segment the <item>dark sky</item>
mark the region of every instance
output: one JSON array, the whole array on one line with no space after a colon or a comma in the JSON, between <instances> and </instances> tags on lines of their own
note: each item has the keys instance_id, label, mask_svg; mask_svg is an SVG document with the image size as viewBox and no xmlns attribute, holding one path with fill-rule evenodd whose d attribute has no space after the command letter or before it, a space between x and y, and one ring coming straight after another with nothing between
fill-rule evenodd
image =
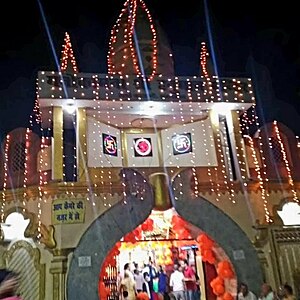
<instances>
[{"instance_id":1,"label":"dark sky","mask_svg":"<svg viewBox=\"0 0 300 300\"><path fill-rule=\"evenodd\" d=\"M93 0L77 1L62 0L40 1L8 1L5 8L1 8L0 19L1 24L0 63L1 78L0 83L0 130L1 138L9 131L20 126L27 126L34 102L36 90L36 75L39 70L55 70L55 54L59 59L65 31L69 32L80 72L107 73L106 57L110 32L125 2L120 0L98 1ZM262 122L276 119L292 129L296 134L300 135L300 63L299 55L300 47L300 30L296 1L279 2L275 1L233 1L207 0L209 11L213 49L215 53L219 76L248 76L253 79L258 106ZM168 37L174 56L176 75L199 75L199 51L201 42L206 41L209 45L209 29L205 20L204 4L202 0L171 1L167 0L144 0L153 17L157 18ZM43 8L43 14L40 9L39 2Z\"/></svg>"}]
</instances>

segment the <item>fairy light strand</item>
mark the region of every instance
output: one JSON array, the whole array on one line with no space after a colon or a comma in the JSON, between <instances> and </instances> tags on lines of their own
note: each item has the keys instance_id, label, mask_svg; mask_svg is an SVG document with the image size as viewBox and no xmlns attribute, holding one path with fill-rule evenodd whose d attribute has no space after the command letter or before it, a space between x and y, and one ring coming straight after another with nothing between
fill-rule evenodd
<instances>
[{"instance_id":1,"label":"fairy light strand","mask_svg":"<svg viewBox=\"0 0 300 300\"><path fill-rule=\"evenodd\" d=\"M201 45L200 62L200 64L203 76L206 77L210 76L207 68L207 58L209 55L209 54L206 47L206 43L204 42L202 42Z\"/></svg>"},{"instance_id":2,"label":"fairy light strand","mask_svg":"<svg viewBox=\"0 0 300 300\"><path fill-rule=\"evenodd\" d=\"M298 202L299 202L295 188L294 181L292 177L291 171L290 164L288 160L287 155L284 144L281 137L279 129L277 123L276 119L274 122L273 120L273 128L274 128L277 140L279 143L282 156L285 166L287 172L289 187L290 185L291 192L293 196L293 201Z\"/></svg>"},{"instance_id":3,"label":"fairy light strand","mask_svg":"<svg viewBox=\"0 0 300 300\"><path fill-rule=\"evenodd\" d=\"M263 203L265 214L265 219L267 223L271 223L272 221L272 219L270 217L270 213L268 207L267 194L266 189L264 183L264 181L262 177L260 168L254 144L252 137L248 135L248 136L245 137L248 138L249 143L251 151L251 156L252 156L255 167L255 170L257 174L257 179L259 180L259 184L261 192L261 197L263 201Z\"/></svg>"},{"instance_id":4,"label":"fairy light strand","mask_svg":"<svg viewBox=\"0 0 300 300\"><path fill-rule=\"evenodd\" d=\"M6 137L4 151L4 179L2 191L2 196L1 215L1 222L4 223L4 217L6 202L6 194L8 175L8 151L10 143L10 135L7 135Z\"/></svg>"},{"instance_id":5,"label":"fairy light strand","mask_svg":"<svg viewBox=\"0 0 300 300\"><path fill-rule=\"evenodd\" d=\"M61 65L61 71L63 72L67 70L68 68L68 63L71 62L71 65L74 73L78 73L78 70L76 60L74 55L70 38L69 34L66 32L65 31L64 43L62 48Z\"/></svg>"},{"instance_id":6,"label":"fairy light strand","mask_svg":"<svg viewBox=\"0 0 300 300\"><path fill-rule=\"evenodd\" d=\"M142 0L129 0L125 2L124 7L121 12L116 22L111 31L111 35L109 43L109 49L107 58L108 66L108 74L112 75L115 74L122 74L125 72L121 69L117 71L117 66L115 62L115 58L116 52L115 45L118 41L118 34L122 27L124 31L123 36L124 38L123 42L125 46L123 49L123 53L122 58L124 62L119 65L123 68L128 64L128 60L131 59L136 74L143 77L143 73L140 65L134 38L136 22L137 19L136 16L138 8L139 7L144 10L148 19L151 32L152 36L152 70L147 79L149 82L153 79L157 71L158 51L157 46L158 42L157 35L153 20L149 11L145 4ZM126 18L127 22L123 28L120 20L125 20L123 19ZM128 54L128 47L130 52Z\"/></svg>"}]
</instances>

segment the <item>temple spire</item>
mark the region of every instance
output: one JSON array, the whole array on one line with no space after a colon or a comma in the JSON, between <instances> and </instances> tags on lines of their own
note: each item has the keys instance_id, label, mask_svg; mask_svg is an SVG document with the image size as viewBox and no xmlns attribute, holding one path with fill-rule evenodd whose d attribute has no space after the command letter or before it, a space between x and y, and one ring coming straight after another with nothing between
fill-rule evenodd
<instances>
[{"instance_id":1,"label":"temple spire","mask_svg":"<svg viewBox=\"0 0 300 300\"><path fill-rule=\"evenodd\" d=\"M77 65L73 51L71 42L69 34L66 31L65 35L64 42L62 49L61 64L60 62L61 67L61 71L63 72L78 73L78 70Z\"/></svg>"}]
</instances>

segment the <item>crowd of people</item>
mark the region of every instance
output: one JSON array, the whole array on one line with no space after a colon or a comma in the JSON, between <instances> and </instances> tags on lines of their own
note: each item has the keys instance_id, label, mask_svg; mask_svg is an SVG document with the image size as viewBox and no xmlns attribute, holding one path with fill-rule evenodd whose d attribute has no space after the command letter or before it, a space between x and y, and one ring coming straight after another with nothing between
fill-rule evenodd
<instances>
[{"instance_id":1,"label":"crowd of people","mask_svg":"<svg viewBox=\"0 0 300 300\"><path fill-rule=\"evenodd\" d=\"M279 287L278 291L273 291L272 286L266 283L262 283L260 295L254 295L256 294L249 290L248 285L245 283L241 283L239 287L238 299L236 300L296 300L292 287L288 284L286 283L280 287Z\"/></svg>"},{"instance_id":2,"label":"crowd of people","mask_svg":"<svg viewBox=\"0 0 300 300\"><path fill-rule=\"evenodd\" d=\"M157 266L149 258L149 262L141 268L136 264L125 263L124 268L123 277L119 279L119 293L121 300L135 300L139 293L145 293L148 297L149 300L168 300L172 299L177 300L200 300L200 291L199 280L194 265L189 265L188 260L182 260L175 263L172 270L166 270L165 266L161 265Z\"/></svg>"}]
</instances>

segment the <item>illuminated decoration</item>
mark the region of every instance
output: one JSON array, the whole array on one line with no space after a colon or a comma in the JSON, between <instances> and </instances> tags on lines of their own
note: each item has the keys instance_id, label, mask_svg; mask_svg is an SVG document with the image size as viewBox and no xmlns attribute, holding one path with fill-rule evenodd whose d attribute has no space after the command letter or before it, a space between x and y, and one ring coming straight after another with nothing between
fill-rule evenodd
<instances>
[{"instance_id":1,"label":"illuminated decoration","mask_svg":"<svg viewBox=\"0 0 300 300\"><path fill-rule=\"evenodd\" d=\"M294 182L291 173L290 165L288 160L286 151L283 143L282 140L277 123L277 121L275 121L274 120L273 125L275 131L276 137L280 145L280 148L285 166L287 173L288 178L288 182L290 186L293 197L293 199L295 202L299 202L299 200L297 196L297 191L296 193Z\"/></svg>"},{"instance_id":2,"label":"illuminated decoration","mask_svg":"<svg viewBox=\"0 0 300 300\"><path fill-rule=\"evenodd\" d=\"M218 181L215 179L217 178L213 178L213 175L212 170L215 168L213 168L209 158L211 153L210 148L211 150L211 146L215 143L214 142L212 131L209 136L208 138L207 133L207 129L204 125L204 122L202 122L202 127L203 141L204 151L207 162L207 173L209 181L211 188L211 192L214 193L216 192L216 201L219 201L220 199L221 194L220 193L219 184L218 182L216 188L214 182ZM211 129L211 125L209 125L210 130ZM208 113L208 111L205 112Z\"/></svg>"},{"instance_id":3,"label":"illuminated decoration","mask_svg":"<svg viewBox=\"0 0 300 300\"><path fill-rule=\"evenodd\" d=\"M1 214L1 221L3 224L4 220L4 212L6 204L6 191L7 187L8 171L8 152L10 141L10 137L8 134L6 137L4 151L4 179L2 191L2 195Z\"/></svg>"},{"instance_id":4,"label":"illuminated decoration","mask_svg":"<svg viewBox=\"0 0 300 300\"><path fill-rule=\"evenodd\" d=\"M124 67L128 64L128 60L131 59L135 71L138 76L144 77L143 71L139 61L138 53L139 49L136 49L137 45L135 40L134 40L137 10L140 8L146 13L148 19L151 32L152 36L152 70L147 80L151 81L154 77L156 73L157 67L157 42L157 35L152 18L148 9L145 4L143 0L130 0L126 1L119 17L111 32L111 36L109 44L108 61L108 73L112 75L117 73L122 75L124 73L121 71L116 71L115 55L116 53L115 45L118 40L117 36L122 29L124 31L123 36L124 49L123 52L123 61L120 66ZM126 25L122 24L121 20L125 20L123 19L127 19Z\"/></svg>"},{"instance_id":5,"label":"illuminated decoration","mask_svg":"<svg viewBox=\"0 0 300 300\"><path fill-rule=\"evenodd\" d=\"M263 145L259 127L260 127L258 117L255 108L255 104L246 111L241 115L240 120L240 128L243 133L245 133L244 137L248 139L254 164L257 177L259 181L259 186L261 191L261 195L265 214L265 219L267 223L271 223L274 221L270 217L270 212L268 206L268 200L269 195L266 186L268 180L266 172L266 166L265 159L263 151ZM250 126L256 125L258 133L258 140L259 150L262 161L262 168L260 167L258 158L256 153L256 149L252 138L250 134Z\"/></svg>"},{"instance_id":6,"label":"illuminated decoration","mask_svg":"<svg viewBox=\"0 0 300 300\"><path fill-rule=\"evenodd\" d=\"M184 133L186 134L182 134L174 135L172 138L173 154L176 155L188 153L192 152L192 142L191 133Z\"/></svg>"},{"instance_id":7,"label":"illuminated decoration","mask_svg":"<svg viewBox=\"0 0 300 300\"><path fill-rule=\"evenodd\" d=\"M27 196L27 192L28 170L28 150L30 146L29 143L29 137L30 129L28 128L26 129L25 138L25 147L24 152L25 150L24 170L23 188L23 201L24 211L25 209L25 204L26 206L25 200Z\"/></svg>"},{"instance_id":8,"label":"illuminated decoration","mask_svg":"<svg viewBox=\"0 0 300 300\"><path fill-rule=\"evenodd\" d=\"M256 119L255 105L253 105L241 115L240 119L241 125L241 129L243 133L249 134L250 126L256 125Z\"/></svg>"},{"instance_id":9,"label":"illuminated decoration","mask_svg":"<svg viewBox=\"0 0 300 300\"><path fill-rule=\"evenodd\" d=\"M62 48L61 65L61 70L62 72L66 72L68 68L68 63L71 62L72 69L74 73L78 73L77 63L76 62L75 57L73 53L72 45L71 43L69 34L66 31L64 39L64 44Z\"/></svg>"},{"instance_id":10,"label":"illuminated decoration","mask_svg":"<svg viewBox=\"0 0 300 300\"><path fill-rule=\"evenodd\" d=\"M47 182L44 182L43 177L43 173L40 169L39 172L39 178L38 193L38 197L37 206L38 210L37 214L38 220L38 233L37 238L40 242L40 240L42 236L41 229L42 221L41 223L42 207L42 203L44 194L43 187ZM41 161L42 159L45 146L45 137L42 137L41 144L41 151ZM42 160L41 162L40 160L40 167L43 163Z\"/></svg>"},{"instance_id":11,"label":"illuminated decoration","mask_svg":"<svg viewBox=\"0 0 300 300\"><path fill-rule=\"evenodd\" d=\"M209 75L207 68L207 58L209 55L209 54L206 47L206 43L202 41L201 46L200 62L202 73L204 77L208 77Z\"/></svg>"},{"instance_id":12,"label":"illuminated decoration","mask_svg":"<svg viewBox=\"0 0 300 300\"><path fill-rule=\"evenodd\" d=\"M134 153L135 157L147 157L152 156L152 147L151 138L134 138Z\"/></svg>"},{"instance_id":13,"label":"illuminated decoration","mask_svg":"<svg viewBox=\"0 0 300 300\"><path fill-rule=\"evenodd\" d=\"M236 203L235 198L235 194L233 182L232 177L232 171L230 167L227 168L226 165L225 157L223 152L223 148L221 139L220 128L219 115L216 115L218 116L214 116L218 119L215 121L219 124L218 125L216 129L217 149L218 152L220 157L221 166L221 172L223 176L223 181L226 188L228 192L228 196L229 200L233 203ZM225 149L225 154L227 158L227 162L230 166L231 160L228 148L228 142L226 136L227 136L226 131L226 126L223 126L224 134L224 140L223 138Z\"/></svg>"},{"instance_id":14,"label":"illuminated decoration","mask_svg":"<svg viewBox=\"0 0 300 300\"><path fill-rule=\"evenodd\" d=\"M262 177L258 160L255 149L254 145L253 140L250 136L246 136L247 139L248 137L250 148L251 148L252 156L254 162L255 168L257 175L258 181L259 179L259 184L261 191L261 197L262 197L265 214L265 219L267 223L271 223L272 221L272 219L270 217L270 213L268 209L267 193L266 190L263 178Z\"/></svg>"},{"instance_id":15,"label":"illuminated decoration","mask_svg":"<svg viewBox=\"0 0 300 300\"><path fill-rule=\"evenodd\" d=\"M117 156L118 154L117 140L115 136L109 135L104 133L102 134L103 144L103 153L109 155L113 156Z\"/></svg>"}]
</instances>

